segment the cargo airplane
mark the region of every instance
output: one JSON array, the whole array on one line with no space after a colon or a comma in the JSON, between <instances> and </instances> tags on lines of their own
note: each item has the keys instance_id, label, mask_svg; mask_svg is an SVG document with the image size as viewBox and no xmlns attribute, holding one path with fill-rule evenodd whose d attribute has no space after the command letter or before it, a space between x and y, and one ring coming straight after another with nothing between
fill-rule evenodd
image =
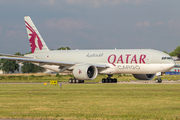
<instances>
[{"instance_id":1,"label":"cargo airplane","mask_svg":"<svg viewBox=\"0 0 180 120\"><path fill-rule=\"evenodd\" d=\"M102 79L102 83L116 83L118 79L114 78L110 78L115 74L132 74L136 78L140 80L148 80L153 79L157 72L158 73L168 71L173 68L175 64L172 58L167 54L163 52L157 50L149 49L115 49L93 50L49 50L49 49L40 34L29 16L25 16L24 18L31 49L32 53L24 56L18 56L6 54L0 54L2 59L15 60L18 62L30 62L50 70L57 72L69 72L73 74L74 78L69 79L69 83L82 83L86 80L92 80L96 78L98 74L107 74L108 77ZM159 78L157 82L163 82Z\"/></svg>"}]
</instances>

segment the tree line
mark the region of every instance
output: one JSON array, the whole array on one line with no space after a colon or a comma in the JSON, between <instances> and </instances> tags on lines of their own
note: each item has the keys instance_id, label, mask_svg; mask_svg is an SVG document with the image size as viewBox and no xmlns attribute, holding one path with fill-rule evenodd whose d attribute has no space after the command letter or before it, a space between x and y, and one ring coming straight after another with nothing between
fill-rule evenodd
<instances>
[{"instance_id":1,"label":"tree line","mask_svg":"<svg viewBox=\"0 0 180 120\"><path fill-rule=\"evenodd\" d=\"M171 56L177 56L180 60L180 46L178 46L174 49L175 50L169 53L165 51L163 51Z\"/></svg>"}]
</instances>

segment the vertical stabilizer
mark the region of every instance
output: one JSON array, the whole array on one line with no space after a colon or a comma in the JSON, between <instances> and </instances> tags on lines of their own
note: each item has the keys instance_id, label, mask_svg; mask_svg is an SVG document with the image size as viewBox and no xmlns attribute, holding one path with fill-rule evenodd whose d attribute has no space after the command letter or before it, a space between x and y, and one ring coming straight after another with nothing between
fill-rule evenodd
<instances>
[{"instance_id":1,"label":"vertical stabilizer","mask_svg":"<svg viewBox=\"0 0 180 120\"><path fill-rule=\"evenodd\" d=\"M29 16L25 16L24 18L26 27L29 40L32 53L44 51L49 51L49 50L46 44L38 31L34 24Z\"/></svg>"}]
</instances>

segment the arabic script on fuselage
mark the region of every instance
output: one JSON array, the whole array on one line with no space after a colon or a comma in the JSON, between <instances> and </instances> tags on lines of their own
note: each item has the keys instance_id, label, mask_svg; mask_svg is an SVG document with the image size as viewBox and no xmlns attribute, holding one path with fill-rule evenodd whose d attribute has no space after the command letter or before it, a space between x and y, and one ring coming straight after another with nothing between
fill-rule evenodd
<instances>
[{"instance_id":1,"label":"arabic script on fuselage","mask_svg":"<svg viewBox=\"0 0 180 120\"><path fill-rule=\"evenodd\" d=\"M90 58L93 57L101 57L105 54L103 53L89 53L85 56Z\"/></svg>"}]
</instances>

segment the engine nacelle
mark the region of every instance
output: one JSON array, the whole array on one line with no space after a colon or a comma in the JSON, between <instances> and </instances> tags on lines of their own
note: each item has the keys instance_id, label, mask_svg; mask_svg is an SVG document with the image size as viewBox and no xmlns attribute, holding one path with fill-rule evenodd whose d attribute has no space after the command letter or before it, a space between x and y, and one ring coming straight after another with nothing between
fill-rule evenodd
<instances>
[{"instance_id":1,"label":"engine nacelle","mask_svg":"<svg viewBox=\"0 0 180 120\"><path fill-rule=\"evenodd\" d=\"M96 67L97 66L85 64L81 64L83 65L79 65L74 68L73 73L74 77L79 80L92 80L96 78L98 73L98 71Z\"/></svg>"},{"instance_id":2,"label":"engine nacelle","mask_svg":"<svg viewBox=\"0 0 180 120\"><path fill-rule=\"evenodd\" d=\"M143 80L150 80L154 78L155 76L155 74L133 74L133 75L136 79Z\"/></svg>"}]
</instances>

